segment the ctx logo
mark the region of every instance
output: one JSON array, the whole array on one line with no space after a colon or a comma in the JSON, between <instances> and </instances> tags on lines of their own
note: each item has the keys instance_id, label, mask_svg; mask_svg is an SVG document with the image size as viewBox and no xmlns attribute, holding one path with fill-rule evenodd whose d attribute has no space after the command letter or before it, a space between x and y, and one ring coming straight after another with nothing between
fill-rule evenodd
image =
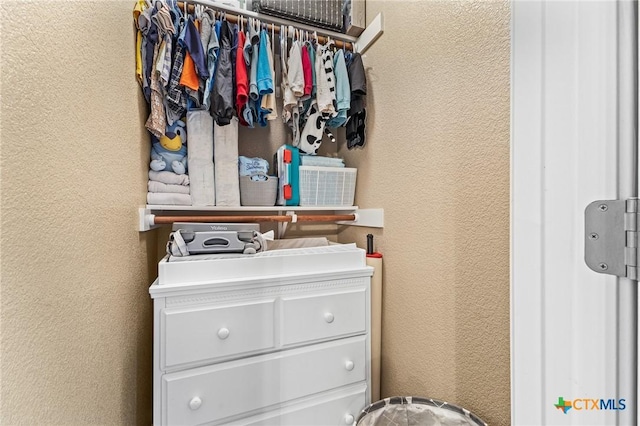
<instances>
[{"instance_id":1,"label":"ctx logo","mask_svg":"<svg viewBox=\"0 0 640 426\"><path fill-rule=\"evenodd\" d=\"M562 397L559 397L557 403L553 405L558 409L563 411L566 415L572 408L578 411L587 410L625 410L626 408L625 399L586 399L588 398L570 400L566 400Z\"/></svg>"}]
</instances>

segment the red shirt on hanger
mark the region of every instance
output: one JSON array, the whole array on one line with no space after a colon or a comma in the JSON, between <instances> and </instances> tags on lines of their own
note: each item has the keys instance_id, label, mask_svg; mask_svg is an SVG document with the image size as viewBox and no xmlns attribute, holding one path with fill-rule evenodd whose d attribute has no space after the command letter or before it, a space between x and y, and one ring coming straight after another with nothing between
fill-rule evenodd
<instances>
[{"instance_id":1,"label":"red shirt on hanger","mask_svg":"<svg viewBox=\"0 0 640 426\"><path fill-rule=\"evenodd\" d=\"M243 54L236 54L236 110L240 125L248 126L248 124L243 117L242 110L248 99L249 86L246 64L245 65ZM238 31L238 46L244 46L245 42L245 35L243 31Z\"/></svg>"}]
</instances>

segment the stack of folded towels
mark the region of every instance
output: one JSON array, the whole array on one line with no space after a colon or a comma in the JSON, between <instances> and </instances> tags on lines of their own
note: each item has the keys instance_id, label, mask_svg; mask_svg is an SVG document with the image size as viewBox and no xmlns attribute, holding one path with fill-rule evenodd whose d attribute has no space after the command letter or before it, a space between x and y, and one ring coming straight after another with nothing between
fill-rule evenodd
<instances>
[{"instance_id":1,"label":"stack of folded towels","mask_svg":"<svg viewBox=\"0 0 640 426\"><path fill-rule=\"evenodd\" d=\"M339 167L344 168L345 166L344 162L342 158L332 157L317 156L305 155L300 155L301 166L309 166L332 167Z\"/></svg>"},{"instance_id":2,"label":"stack of folded towels","mask_svg":"<svg viewBox=\"0 0 640 426\"><path fill-rule=\"evenodd\" d=\"M149 176L147 200L147 204L152 205L192 205L190 193L189 178L186 174L179 175L170 171L157 171L149 170Z\"/></svg>"}]
</instances>

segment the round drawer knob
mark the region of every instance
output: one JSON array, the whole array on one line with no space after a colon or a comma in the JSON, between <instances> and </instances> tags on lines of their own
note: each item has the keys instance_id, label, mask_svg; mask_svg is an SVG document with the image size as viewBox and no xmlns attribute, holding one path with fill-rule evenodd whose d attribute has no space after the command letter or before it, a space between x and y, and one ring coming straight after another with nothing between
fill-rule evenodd
<instances>
[{"instance_id":1,"label":"round drawer knob","mask_svg":"<svg viewBox=\"0 0 640 426\"><path fill-rule=\"evenodd\" d=\"M350 361L346 361L345 366L346 370L351 371L354 369L354 364L353 362L349 360Z\"/></svg>"},{"instance_id":2,"label":"round drawer knob","mask_svg":"<svg viewBox=\"0 0 640 426\"><path fill-rule=\"evenodd\" d=\"M334 320L334 315L331 313L329 312L324 314L324 318L327 323L332 323Z\"/></svg>"},{"instance_id":3,"label":"round drawer knob","mask_svg":"<svg viewBox=\"0 0 640 426\"><path fill-rule=\"evenodd\" d=\"M354 421L355 420L353 415L349 414L347 414L346 416L345 414L344 420L345 424L350 425L352 425Z\"/></svg>"},{"instance_id":4,"label":"round drawer knob","mask_svg":"<svg viewBox=\"0 0 640 426\"><path fill-rule=\"evenodd\" d=\"M189 401L189 406L191 409L192 410L196 410L201 407L202 401L199 397L195 396L197 397L192 398L190 402Z\"/></svg>"},{"instance_id":5,"label":"round drawer knob","mask_svg":"<svg viewBox=\"0 0 640 426\"><path fill-rule=\"evenodd\" d=\"M225 328L220 328L217 333L217 334L219 338L224 340L225 339L229 336L230 332L229 329Z\"/></svg>"}]
</instances>

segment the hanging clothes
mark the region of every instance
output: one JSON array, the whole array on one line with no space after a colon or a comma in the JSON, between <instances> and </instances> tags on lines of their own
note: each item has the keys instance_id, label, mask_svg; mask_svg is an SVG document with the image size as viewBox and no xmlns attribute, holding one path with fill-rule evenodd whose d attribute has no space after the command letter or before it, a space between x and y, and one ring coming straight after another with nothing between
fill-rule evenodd
<instances>
[{"instance_id":1,"label":"hanging clothes","mask_svg":"<svg viewBox=\"0 0 640 426\"><path fill-rule=\"evenodd\" d=\"M152 71L150 86L151 91L150 96L150 113L145 125L148 131L159 139L165 134L166 128L166 118L163 100L163 93L159 80L159 74L153 66ZM160 46L157 44L154 53L154 60L157 60Z\"/></svg>"},{"instance_id":2,"label":"hanging clothes","mask_svg":"<svg viewBox=\"0 0 640 426\"><path fill-rule=\"evenodd\" d=\"M192 90L198 90L198 76L196 72L196 67L193 58L189 52L189 46L186 42L185 45L184 63L182 66L182 74L180 77L180 85ZM187 23L187 35L189 32L188 24ZM187 36L184 41L191 39ZM189 17L188 23L190 24L191 20Z\"/></svg>"},{"instance_id":3,"label":"hanging clothes","mask_svg":"<svg viewBox=\"0 0 640 426\"><path fill-rule=\"evenodd\" d=\"M182 18L180 20L180 34L176 43L175 53L172 70L165 98L166 106L167 121L168 125L172 125L176 121L183 117L186 111L187 103L182 88L179 84L182 73L186 51L184 40L186 32L186 26Z\"/></svg>"},{"instance_id":4,"label":"hanging clothes","mask_svg":"<svg viewBox=\"0 0 640 426\"><path fill-rule=\"evenodd\" d=\"M157 72L159 72L159 78L163 89L167 87L171 74L173 43L176 30L168 7L162 7L157 14L157 21L161 36L163 41L162 41L160 53L156 67Z\"/></svg>"},{"instance_id":5,"label":"hanging clothes","mask_svg":"<svg viewBox=\"0 0 640 426\"><path fill-rule=\"evenodd\" d=\"M316 56L316 50L311 42L306 42L305 44L309 55L311 68L312 78L312 87L311 98L316 98L317 81L316 70L315 66Z\"/></svg>"},{"instance_id":6,"label":"hanging clothes","mask_svg":"<svg viewBox=\"0 0 640 426\"><path fill-rule=\"evenodd\" d=\"M298 122L293 120L293 113L297 106L297 101L289 84L288 72L287 45L287 33L285 27L281 25L279 37L280 35L281 69L281 87L283 99L283 105L282 116L283 122L291 128L292 132L292 145L297 146L299 142Z\"/></svg>"},{"instance_id":7,"label":"hanging clothes","mask_svg":"<svg viewBox=\"0 0 640 426\"><path fill-rule=\"evenodd\" d=\"M300 113L300 126L303 128L306 121L308 117L310 108L312 104L316 102L316 69L315 65L316 57L315 48L312 42L306 41L303 46L303 49L307 50L307 53L309 57L309 62L311 74L311 92L309 97L302 103L302 107ZM307 78L305 75L305 87L307 83Z\"/></svg>"},{"instance_id":8,"label":"hanging clothes","mask_svg":"<svg viewBox=\"0 0 640 426\"><path fill-rule=\"evenodd\" d=\"M256 82L259 96L273 93L273 79L271 71L271 67L269 61L270 46L267 31L263 29L260 33L260 39L258 60Z\"/></svg>"},{"instance_id":9,"label":"hanging clothes","mask_svg":"<svg viewBox=\"0 0 640 426\"><path fill-rule=\"evenodd\" d=\"M304 74L301 54L300 43L296 40L294 40L289 51L288 64L288 83L291 90L296 98L299 98L304 95Z\"/></svg>"},{"instance_id":10,"label":"hanging clothes","mask_svg":"<svg viewBox=\"0 0 640 426\"><path fill-rule=\"evenodd\" d=\"M263 97L261 103L261 108L266 111L269 111L266 115L266 120L270 121L275 120L278 116L276 102L275 89L275 85L276 81L274 64L272 43L272 39L267 35L267 48L270 76L272 83L272 91L268 94Z\"/></svg>"},{"instance_id":11,"label":"hanging clothes","mask_svg":"<svg viewBox=\"0 0 640 426\"><path fill-rule=\"evenodd\" d=\"M335 79L333 69L333 57L332 52L329 46L318 46L316 54L317 95L317 102L319 111L326 120L336 115L335 104Z\"/></svg>"},{"instance_id":12,"label":"hanging clothes","mask_svg":"<svg viewBox=\"0 0 640 426\"><path fill-rule=\"evenodd\" d=\"M175 32L174 24L171 15L169 8L163 2L159 2L157 11L153 18L154 21L158 29L158 41L160 44L160 49L158 53L158 57L155 63L154 68L160 75L162 81L164 71L164 81L168 82L170 76L172 39ZM166 72L164 68L168 68ZM166 65L168 61L168 66Z\"/></svg>"},{"instance_id":13,"label":"hanging clothes","mask_svg":"<svg viewBox=\"0 0 640 426\"><path fill-rule=\"evenodd\" d=\"M199 90L202 94L202 103L204 106L205 88L206 82L210 76L209 61L209 51L208 53L209 42L213 31L213 27L215 20L209 10L206 10L201 13L199 29L201 46L204 54L204 61L207 71L208 76L205 78L200 77Z\"/></svg>"},{"instance_id":14,"label":"hanging clothes","mask_svg":"<svg viewBox=\"0 0 640 426\"><path fill-rule=\"evenodd\" d=\"M266 104L267 100L266 97L274 93L273 78L269 58L271 51L268 33L264 28L260 33L260 39L257 72L257 87L259 95L258 101L256 103L256 109L258 118L257 121L261 127L265 127L267 124L267 116L272 112L272 108L268 108Z\"/></svg>"},{"instance_id":15,"label":"hanging clothes","mask_svg":"<svg viewBox=\"0 0 640 426\"><path fill-rule=\"evenodd\" d=\"M300 98L301 102L307 100L311 98L313 84L312 67L308 50L304 44L301 48L301 55L303 72L304 82L303 94Z\"/></svg>"},{"instance_id":16,"label":"hanging clothes","mask_svg":"<svg viewBox=\"0 0 640 426\"><path fill-rule=\"evenodd\" d=\"M359 53L353 53L347 69L350 83L351 95L350 109L348 111L348 120L346 124L346 136L348 149L364 146L366 142L365 138L366 116L366 102L365 98L367 90L366 85L366 77L361 56Z\"/></svg>"},{"instance_id":17,"label":"hanging clothes","mask_svg":"<svg viewBox=\"0 0 640 426\"><path fill-rule=\"evenodd\" d=\"M249 33L249 37L251 41L252 46L251 53L250 70L249 89L249 94L250 98L254 101L258 100L259 95L258 82L257 84L258 74L259 53L260 48L259 43L259 35L253 36L251 32L255 32L255 30L251 24ZM258 42L254 43L257 38Z\"/></svg>"},{"instance_id":18,"label":"hanging clothes","mask_svg":"<svg viewBox=\"0 0 640 426\"><path fill-rule=\"evenodd\" d=\"M151 90L150 85L154 51L158 36L157 27L153 19L153 15L157 12L155 7L148 7L139 14L138 19L139 28L142 34L141 50L142 72L142 83L144 96L148 103L150 102L150 98Z\"/></svg>"},{"instance_id":19,"label":"hanging clothes","mask_svg":"<svg viewBox=\"0 0 640 426\"><path fill-rule=\"evenodd\" d=\"M350 108L351 96L351 92L347 68L344 56L344 51L341 49L336 52L334 56L334 72L336 83L336 115L327 122L326 126L334 128L344 126L347 120L347 112Z\"/></svg>"},{"instance_id":20,"label":"hanging clothes","mask_svg":"<svg viewBox=\"0 0 640 426\"><path fill-rule=\"evenodd\" d=\"M217 61L219 46L219 39L218 35L220 26L219 21L215 21L212 11L207 9L205 12L205 17L203 21L211 22L211 28L207 45L207 67L209 76L205 82L203 92L203 99L202 103L205 110L210 110L211 100L211 92L213 85L215 68Z\"/></svg>"},{"instance_id":21,"label":"hanging clothes","mask_svg":"<svg viewBox=\"0 0 640 426\"><path fill-rule=\"evenodd\" d=\"M136 77L150 106L150 113L145 125L156 139L163 136L167 128L183 117L188 109L197 108L208 111L218 126L225 126L236 116L242 126L266 126L268 121L278 117L275 95L275 84L281 84L283 102L282 119L292 131L292 144L311 154L317 152L326 126L341 126L354 109L348 80L350 63L341 51L318 45L294 27L281 27L280 37L281 81L277 82L273 47L274 39L258 21L250 20L246 33L224 20L216 20L214 11L198 5L193 16L178 8L176 0L136 0L133 15L136 25ZM288 35L294 36L290 45L287 40Z\"/></svg>"},{"instance_id":22,"label":"hanging clothes","mask_svg":"<svg viewBox=\"0 0 640 426\"><path fill-rule=\"evenodd\" d=\"M199 88L200 86L200 78L208 78L208 70L198 28L190 16L186 23L186 30L184 40L186 51L182 74L180 80L180 85L184 86L187 90L191 103L195 108L200 106Z\"/></svg>"},{"instance_id":23,"label":"hanging clothes","mask_svg":"<svg viewBox=\"0 0 640 426\"><path fill-rule=\"evenodd\" d=\"M233 35L233 30L229 22L223 20L220 30L220 46L211 98L211 108L210 112L219 126L224 126L229 124L234 115L234 108L235 102L233 82L233 69L235 65L232 61Z\"/></svg>"},{"instance_id":24,"label":"hanging clothes","mask_svg":"<svg viewBox=\"0 0 640 426\"><path fill-rule=\"evenodd\" d=\"M145 1L143 0L137 0L134 6L133 14L134 22L136 29L136 77L141 87L143 83L142 58L142 40L143 38L139 22L139 18L146 6Z\"/></svg>"},{"instance_id":25,"label":"hanging clothes","mask_svg":"<svg viewBox=\"0 0 640 426\"><path fill-rule=\"evenodd\" d=\"M248 78L247 67L245 61L244 49L246 40L246 36L244 32L240 31L238 33L238 47L243 46L243 54L236 54L236 61L235 65L236 69L236 101L235 99L236 112L239 120L239 124L243 126L248 126L247 122L244 118L242 112L249 98Z\"/></svg>"}]
</instances>

